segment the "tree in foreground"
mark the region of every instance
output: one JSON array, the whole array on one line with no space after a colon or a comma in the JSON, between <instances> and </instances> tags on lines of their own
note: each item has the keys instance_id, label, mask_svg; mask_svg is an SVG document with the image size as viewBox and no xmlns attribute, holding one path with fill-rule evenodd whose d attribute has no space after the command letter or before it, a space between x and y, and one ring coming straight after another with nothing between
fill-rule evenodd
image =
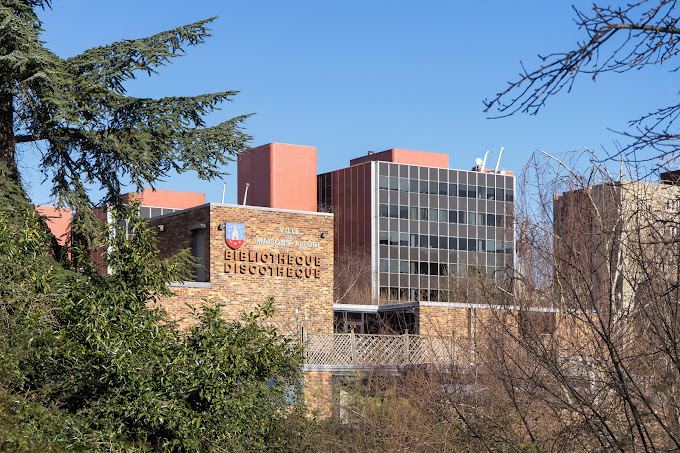
<instances>
[{"instance_id":1,"label":"tree in foreground","mask_svg":"<svg viewBox=\"0 0 680 453\"><path fill-rule=\"evenodd\" d=\"M219 306L205 306L196 324L187 331L180 331L153 302L169 292L165 284L187 269L184 255L166 262L158 259L154 237L132 207L118 214L135 234L131 239L120 233L110 238L113 251L107 258L113 274L104 276L79 274L64 270L49 255L49 242L36 211L29 207L10 213L0 209L0 374L0 451L38 451L71 449L111 451L252 451L285 446L287 417L296 413L288 407L291 392L298 386L301 352L273 328L261 326L274 309L270 300L238 322L228 323L221 318Z\"/></svg>"},{"instance_id":2,"label":"tree in foreground","mask_svg":"<svg viewBox=\"0 0 680 453\"><path fill-rule=\"evenodd\" d=\"M162 66L183 54L186 47L198 45L210 36L208 26L213 18L165 31L146 38L126 40L87 50L80 55L63 59L50 52L40 40L41 26L38 10L50 6L50 0L0 0L0 159L7 177L17 182L21 179L17 163L17 146L34 141L40 144L42 155L41 169L51 181L55 198L78 212L74 233L88 240L95 235L94 220L90 213L91 201L86 190L89 184L106 189L105 201L116 203L121 185L127 180L139 189L146 185L153 185L171 172L195 172L200 178L211 179L222 174L221 167L246 148L250 137L242 131L241 124L246 116L239 116L207 128L204 117L218 108L220 103L230 100L238 92L228 91L192 96L175 96L155 99L126 96L125 83L141 74L152 75Z\"/></svg>"}]
</instances>

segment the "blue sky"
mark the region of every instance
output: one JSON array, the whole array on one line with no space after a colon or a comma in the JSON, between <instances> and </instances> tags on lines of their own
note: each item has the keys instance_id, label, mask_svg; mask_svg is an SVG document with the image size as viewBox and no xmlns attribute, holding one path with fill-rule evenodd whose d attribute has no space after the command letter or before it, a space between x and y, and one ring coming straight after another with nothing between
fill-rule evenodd
<instances>
[{"instance_id":1,"label":"blue sky","mask_svg":"<svg viewBox=\"0 0 680 453\"><path fill-rule=\"evenodd\" d=\"M520 1L427 1L423 2L347 0L342 2L294 1L167 1L147 0L107 2L76 0L54 0L53 9L43 12L46 46L61 57L71 57L88 48L123 39L137 38L212 16L220 16L212 25L213 37L152 77L143 76L127 85L130 96L156 97L238 89L241 93L210 120L214 122L244 113L257 113L246 122L246 131L253 136L252 146L273 142L291 143L318 147L318 173L347 166L352 157L396 147L449 154L451 168L471 168L475 158L491 150L489 161L494 163L501 145L505 148L501 167L518 172L537 148L559 154L584 147L613 150L618 136L607 129L623 130L628 120L673 101L679 90L675 75L660 67L618 75L606 74L594 82L586 78L579 79L571 93L557 95L538 116L519 115L493 121L483 111L483 101L502 89L520 72L520 60L529 67L535 66L537 55L566 50L583 36L576 30L570 2ZM219 202L223 180L203 182L191 174L172 175L156 188L204 192L208 202ZM40 154L28 146L20 164L25 174L25 183L35 203L50 204L49 189L36 172ZM236 165L228 166L226 202L236 203ZM582 2L578 6L588 8L590 3Z\"/></svg>"}]
</instances>

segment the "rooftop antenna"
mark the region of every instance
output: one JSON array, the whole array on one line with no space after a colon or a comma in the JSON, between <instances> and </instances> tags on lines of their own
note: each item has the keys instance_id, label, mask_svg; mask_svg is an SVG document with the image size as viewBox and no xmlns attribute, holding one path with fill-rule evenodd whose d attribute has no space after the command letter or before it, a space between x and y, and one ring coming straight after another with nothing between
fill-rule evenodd
<instances>
[{"instance_id":1,"label":"rooftop antenna","mask_svg":"<svg viewBox=\"0 0 680 453\"><path fill-rule=\"evenodd\" d=\"M481 169L480 171L483 172L485 171L485 166L488 154L489 154L489 150L487 150L484 156L484 158L482 162Z\"/></svg>"},{"instance_id":2,"label":"rooftop antenna","mask_svg":"<svg viewBox=\"0 0 680 453\"><path fill-rule=\"evenodd\" d=\"M226 182L224 182L223 187L221 199L221 204L224 204L225 194L226 186Z\"/></svg>"},{"instance_id":3,"label":"rooftop antenna","mask_svg":"<svg viewBox=\"0 0 680 453\"><path fill-rule=\"evenodd\" d=\"M251 184L247 183L246 184L243 201L242 205L245 206L246 206L247 195L248 193L248 189L250 185Z\"/></svg>"},{"instance_id":4,"label":"rooftop antenna","mask_svg":"<svg viewBox=\"0 0 680 453\"><path fill-rule=\"evenodd\" d=\"M476 171L481 171L481 168L483 164L483 160L479 157L475 159L476 169Z\"/></svg>"},{"instance_id":5,"label":"rooftop antenna","mask_svg":"<svg viewBox=\"0 0 680 453\"><path fill-rule=\"evenodd\" d=\"M494 171L497 173L499 169L501 158L504 147L501 147L500 150L499 155L496 166Z\"/></svg>"}]
</instances>

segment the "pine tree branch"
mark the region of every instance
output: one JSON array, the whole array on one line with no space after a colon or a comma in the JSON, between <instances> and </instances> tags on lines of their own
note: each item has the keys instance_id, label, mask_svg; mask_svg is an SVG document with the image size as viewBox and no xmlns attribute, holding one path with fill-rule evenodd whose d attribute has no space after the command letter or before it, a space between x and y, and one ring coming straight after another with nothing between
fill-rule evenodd
<instances>
[{"instance_id":1,"label":"pine tree branch","mask_svg":"<svg viewBox=\"0 0 680 453\"><path fill-rule=\"evenodd\" d=\"M14 140L18 143L22 143L31 142L35 141L42 140L42 138L41 134L35 133L37 134L20 135L16 135Z\"/></svg>"},{"instance_id":2,"label":"pine tree branch","mask_svg":"<svg viewBox=\"0 0 680 453\"><path fill-rule=\"evenodd\" d=\"M79 55L66 60L66 64L69 70L86 76L89 80L121 94L125 92L122 82L135 78L135 72L142 71L149 75L157 73L156 68L166 65L172 58L184 55L183 46L194 46L203 43L210 34L206 25L217 18L214 17L160 33L149 37L132 40L126 40L90 49Z\"/></svg>"}]
</instances>

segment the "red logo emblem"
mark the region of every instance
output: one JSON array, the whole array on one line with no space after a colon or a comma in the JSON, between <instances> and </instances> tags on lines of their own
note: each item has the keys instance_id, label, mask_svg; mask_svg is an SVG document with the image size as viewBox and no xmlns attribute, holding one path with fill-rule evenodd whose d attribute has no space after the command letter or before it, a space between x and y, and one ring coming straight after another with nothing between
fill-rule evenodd
<instances>
[{"instance_id":1,"label":"red logo emblem","mask_svg":"<svg viewBox=\"0 0 680 453\"><path fill-rule=\"evenodd\" d=\"M245 240L245 231L244 224L239 224L225 223L225 237L227 245L231 248L235 250L239 248L244 244Z\"/></svg>"}]
</instances>

